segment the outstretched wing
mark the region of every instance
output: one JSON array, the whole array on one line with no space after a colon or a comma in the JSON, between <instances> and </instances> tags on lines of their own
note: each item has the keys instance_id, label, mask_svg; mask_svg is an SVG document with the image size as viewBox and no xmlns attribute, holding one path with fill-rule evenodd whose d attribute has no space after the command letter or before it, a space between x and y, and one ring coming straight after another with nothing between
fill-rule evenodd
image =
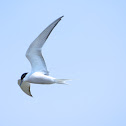
<instances>
[{"instance_id":1,"label":"outstretched wing","mask_svg":"<svg viewBox=\"0 0 126 126\"><path fill-rule=\"evenodd\" d=\"M18 84L23 91L28 95L32 97L30 90L30 83L26 82L22 82L22 84L21 81L21 79L19 79L18 82ZM21 85L20 86L20 82L21 84Z\"/></svg>"},{"instance_id":2,"label":"outstretched wing","mask_svg":"<svg viewBox=\"0 0 126 126\"><path fill-rule=\"evenodd\" d=\"M31 44L28 49L26 53L26 56L30 62L32 67L32 72L38 72L36 71L44 72L42 73L48 75L48 73L47 69L46 64L42 55L41 50L42 47L47 39L51 32L61 19L63 16L59 18L52 23L38 36Z\"/></svg>"}]
</instances>

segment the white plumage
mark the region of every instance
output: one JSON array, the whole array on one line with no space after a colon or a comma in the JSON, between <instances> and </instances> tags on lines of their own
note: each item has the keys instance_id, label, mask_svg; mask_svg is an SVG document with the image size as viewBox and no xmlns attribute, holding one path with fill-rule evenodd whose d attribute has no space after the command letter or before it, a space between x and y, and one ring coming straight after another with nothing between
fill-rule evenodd
<instances>
[{"instance_id":1,"label":"white plumage","mask_svg":"<svg viewBox=\"0 0 126 126\"><path fill-rule=\"evenodd\" d=\"M30 96L32 96L30 90L30 83L43 84L52 84L54 83L65 84L65 80L68 80L66 79L57 79L47 75L49 75L49 74L47 70L46 64L42 55L41 50L41 49L51 32L61 19L63 16L59 18L49 25L36 39L32 42L27 51L26 54L27 59L30 61L32 69L30 73L26 73L22 74L21 79L18 80L18 83L21 88L24 92Z\"/></svg>"}]
</instances>

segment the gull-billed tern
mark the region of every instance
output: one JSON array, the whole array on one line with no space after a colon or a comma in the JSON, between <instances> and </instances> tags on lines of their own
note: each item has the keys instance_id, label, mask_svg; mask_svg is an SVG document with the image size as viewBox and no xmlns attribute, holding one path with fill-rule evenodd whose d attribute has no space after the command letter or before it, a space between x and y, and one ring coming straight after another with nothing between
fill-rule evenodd
<instances>
[{"instance_id":1,"label":"gull-billed tern","mask_svg":"<svg viewBox=\"0 0 126 126\"><path fill-rule=\"evenodd\" d=\"M31 72L22 74L21 78L18 80L18 84L21 88L27 95L32 96L30 90L30 83L41 84L52 84L56 83L61 84L65 84L65 81L68 79L57 79L53 77L49 76L45 62L41 52L41 49L47 39L54 28L56 26L63 16L59 18L49 25L36 39L32 42L27 51L26 54L27 59L30 61L32 69Z\"/></svg>"}]
</instances>

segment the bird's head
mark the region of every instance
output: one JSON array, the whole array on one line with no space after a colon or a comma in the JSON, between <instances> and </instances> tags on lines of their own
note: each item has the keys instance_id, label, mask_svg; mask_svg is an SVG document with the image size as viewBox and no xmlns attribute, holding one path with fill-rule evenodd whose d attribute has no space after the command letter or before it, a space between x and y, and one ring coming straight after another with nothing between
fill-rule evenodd
<instances>
[{"instance_id":1,"label":"bird's head","mask_svg":"<svg viewBox=\"0 0 126 126\"><path fill-rule=\"evenodd\" d=\"M21 85L23 81L23 80L28 73L24 73L21 75L21 79L19 80L21 80L20 85L21 87Z\"/></svg>"},{"instance_id":2,"label":"bird's head","mask_svg":"<svg viewBox=\"0 0 126 126\"><path fill-rule=\"evenodd\" d=\"M23 80L28 73L23 73L21 76L21 80Z\"/></svg>"}]
</instances>

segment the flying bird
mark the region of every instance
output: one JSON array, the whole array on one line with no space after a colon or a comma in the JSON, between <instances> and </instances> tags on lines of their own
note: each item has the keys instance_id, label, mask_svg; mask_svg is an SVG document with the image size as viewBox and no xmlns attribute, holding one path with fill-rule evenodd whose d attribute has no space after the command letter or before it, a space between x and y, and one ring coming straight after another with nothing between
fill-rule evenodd
<instances>
[{"instance_id":1,"label":"flying bird","mask_svg":"<svg viewBox=\"0 0 126 126\"><path fill-rule=\"evenodd\" d=\"M49 25L43 32L41 32L39 36L32 42L27 50L26 55L26 56L29 61L31 65L32 71L28 73L24 73L22 74L20 79L18 80L18 84L20 87L27 95L32 96L31 94L30 87L30 83L39 84L55 84L53 83L62 84L66 84L66 82L65 81L69 79L57 79L53 77L49 76L49 73L47 69L46 64L43 57L41 52L41 48L42 48L45 42L54 28L56 26L63 16L60 17Z\"/></svg>"}]
</instances>

